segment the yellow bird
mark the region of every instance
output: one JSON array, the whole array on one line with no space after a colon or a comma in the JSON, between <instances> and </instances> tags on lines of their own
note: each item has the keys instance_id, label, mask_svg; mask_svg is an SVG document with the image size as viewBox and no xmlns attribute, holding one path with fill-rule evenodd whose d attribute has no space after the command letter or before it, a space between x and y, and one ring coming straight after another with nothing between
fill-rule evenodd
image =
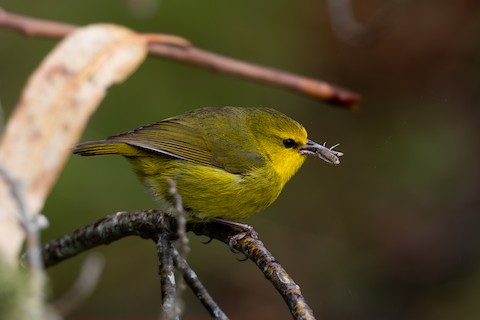
<instances>
[{"instance_id":1,"label":"yellow bird","mask_svg":"<svg viewBox=\"0 0 480 320\"><path fill-rule=\"evenodd\" d=\"M285 184L303 164L307 155L316 156L332 164L337 164L342 153L309 140L305 128L296 121L273 109L265 108L220 107L210 107L199 109L146 126L112 136L102 140L79 143L73 153L86 156L118 154L126 157L133 166L140 179L159 201L163 209L170 213L174 212L174 200L169 191L168 178L174 181L181 196L188 219L201 220L212 218L235 220L246 218L266 208L276 200Z\"/></svg>"}]
</instances>

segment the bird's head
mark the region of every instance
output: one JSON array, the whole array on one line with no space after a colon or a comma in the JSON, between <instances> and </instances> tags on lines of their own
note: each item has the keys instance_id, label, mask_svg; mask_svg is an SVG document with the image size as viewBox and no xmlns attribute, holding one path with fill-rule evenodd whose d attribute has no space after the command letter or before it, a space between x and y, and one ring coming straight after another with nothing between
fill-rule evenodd
<instances>
[{"instance_id":1,"label":"bird's head","mask_svg":"<svg viewBox=\"0 0 480 320\"><path fill-rule=\"evenodd\" d=\"M250 121L250 125L258 143L259 147L259 151L271 164L277 173L285 183L293 176L302 165L308 154L319 158L331 164L340 164L339 158L343 153L333 150L336 146L329 148L322 144L314 142L307 137L307 131L301 124L277 111L272 109L266 109L262 108L260 112L256 114L254 119Z\"/></svg>"}]
</instances>

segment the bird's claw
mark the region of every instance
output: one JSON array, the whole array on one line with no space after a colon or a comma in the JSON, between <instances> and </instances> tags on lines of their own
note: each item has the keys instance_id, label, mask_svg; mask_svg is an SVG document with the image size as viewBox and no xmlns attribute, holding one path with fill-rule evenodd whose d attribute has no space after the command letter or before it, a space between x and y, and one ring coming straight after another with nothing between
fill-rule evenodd
<instances>
[{"instance_id":1,"label":"bird's claw","mask_svg":"<svg viewBox=\"0 0 480 320\"><path fill-rule=\"evenodd\" d=\"M220 218L213 218L212 220L218 223L232 227L234 229L239 230L239 232L229 237L228 242L231 251L238 254L238 250L234 248L238 243L241 240L248 237L257 240L258 238L258 234L253 228L253 227L246 224L241 223Z\"/></svg>"}]
</instances>

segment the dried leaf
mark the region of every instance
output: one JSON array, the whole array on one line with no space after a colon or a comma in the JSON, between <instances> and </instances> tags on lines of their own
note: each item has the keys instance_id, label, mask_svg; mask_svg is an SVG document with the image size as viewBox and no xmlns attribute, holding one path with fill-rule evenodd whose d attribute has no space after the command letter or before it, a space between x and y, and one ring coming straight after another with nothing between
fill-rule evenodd
<instances>
[{"instance_id":1,"label":"dried leaf","mask_svg":"<svg viewBox=\"0 0 480 320\"><path fill-rule=\"evenodd\" d=\"M147 46L145 38L123 27L103 24L89 26L77 29L67 37L49 54L30 78L22 94L20 101L7 125L4 135L0 143L0 166L22 189L22 200L28 213L33 216L42 209L45 199L57 178L74 144L78 139L89 118L104 97L109 86L124 80L141 64L147 53ZM24 238L24 233L19 222L19 206L11 195L12 186L0 176L0 254L4 254L7 261L15 263Z\"/></svg>"}]
</instances>

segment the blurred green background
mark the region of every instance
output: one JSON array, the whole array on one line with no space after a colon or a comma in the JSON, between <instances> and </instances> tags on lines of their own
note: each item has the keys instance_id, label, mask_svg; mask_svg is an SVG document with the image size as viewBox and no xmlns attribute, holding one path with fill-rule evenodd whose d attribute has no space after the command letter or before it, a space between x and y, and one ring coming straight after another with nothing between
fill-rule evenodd
<instances>
[{"instance_id":1,"label":"blurred green background","mask_svg":"<svg viewBox=\"0 0 480 320\"><path fill-rule=\"evenodd\" d=\"M280 89L216 74L209 71L171 61L149 58L134 75L124 83L113 87L88 125L82 140L98 139L199 107L227 105L252 106L272 106L304 124L313 140L342 144L339 148L345 155L340 166L334 167L311 158L286 187L277 202L262 213L247 220L260 234L262 240L300 286L309 304L319 319L480 319L480 254L479 169L480 2L473 0L440 0L352 1L358 21L374 24L373 38L360 45L341 30L334 29L326 2L310 0L301 1L267 0L262 1L130 0L117 1L3 0L1 6L15 13L79 24L114 22L142 32L164 32L186 37L199 47L236 58L330 81L360 93L363 97L359 112L354 113L335 108ZM154 203L139 184L126 162L119 157L82 158L71 157L43 210L52 225L42 234L45 242L114 212L155 207ZM160 293L154 244L132 237L95 250L105 255L106 266L97 290L66 319L157 319L159 312ZM218 243L202 244L206 239L190 235L192 249L188 260L215 299L232 319L291 319L289 311L280 297L252 263L238 261L227 247ZM0 99L5 119L10 114L28 77L57 41L26 37L10 30L0 29ZM73 284L85 254L50 269L52 301ZM208 314L187 289L185 319L209 319ZM341 15L333 18L342 26L348 26Z\"/></svg>"}]
</instances>

